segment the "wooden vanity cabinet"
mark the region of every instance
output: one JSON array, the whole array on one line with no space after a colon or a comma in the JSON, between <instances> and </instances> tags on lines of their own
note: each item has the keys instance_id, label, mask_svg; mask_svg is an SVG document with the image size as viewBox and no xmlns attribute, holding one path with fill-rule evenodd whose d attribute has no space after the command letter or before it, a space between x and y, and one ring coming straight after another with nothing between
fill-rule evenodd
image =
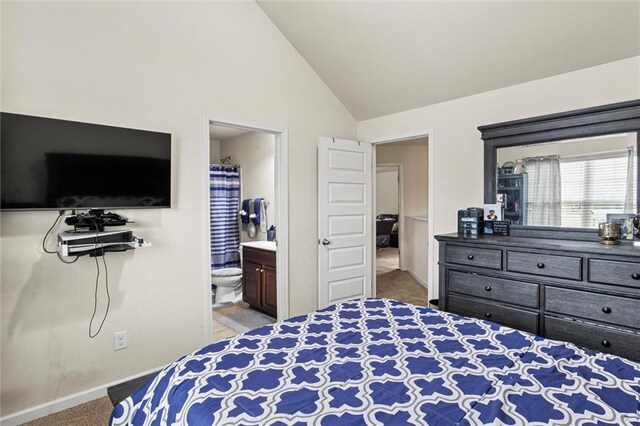
<instances>
[{"instance_id":1,"label":"wooden vanity cabinet","mask_svg":"<svg viewBox=\"0 0 640 426\"><path fill-rule=\"evenodd\" d=\"M244 246L243 249L243 300L253 308L274 317L277 317L277 293L276 252L257 248Z\"/></svg>"}]
</instances>

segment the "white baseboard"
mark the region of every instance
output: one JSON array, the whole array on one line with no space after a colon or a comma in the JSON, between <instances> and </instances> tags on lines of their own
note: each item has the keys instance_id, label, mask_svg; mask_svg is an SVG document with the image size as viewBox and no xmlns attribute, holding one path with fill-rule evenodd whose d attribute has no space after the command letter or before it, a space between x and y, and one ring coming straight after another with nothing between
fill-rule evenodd
<instances>
[{"instance_id":1,"label":"white baseboard","mask_svg":"<svg viewBox=\"0 0 640 426\"><path fill-rule=\"evenodd\" d=\"M420 277L410 268L406 268L406 271L423 286L423 287L428 288L428 284L427 283L424 279Z\"/></svg>"},{"instance_id":2,"label":"white baseboard","mask_svg":"<svg viewBox=\"0 0 640 426\"><path fill-rule=\"evenodd\" d=\"M16 426L48 415L56 413L81 404L106 396L107 396L107 388L157 371L164 367L164 366L153 369L115 381L78 393L11 414L7 416L0 418L0 426Z\"/></svg>"}]
</instances>

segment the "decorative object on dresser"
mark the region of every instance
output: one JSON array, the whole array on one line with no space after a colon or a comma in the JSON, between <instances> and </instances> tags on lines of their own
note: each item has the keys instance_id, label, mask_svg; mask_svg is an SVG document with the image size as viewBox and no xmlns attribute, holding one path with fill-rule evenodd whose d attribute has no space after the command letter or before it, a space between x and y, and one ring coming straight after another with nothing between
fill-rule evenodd
<instances>
[{"instance_id":1,"label":"decorative object on dresser","mask_svg":"<svg viewBox=\"0 0 640 426\"><path fill-rule=\"evenodd\" d=\"M598 235L601 239L599 241L601 244L610 245L619 243L617 240L620 236L620 226L618 223L602 222L599 225Z\"/></svg>"},{"instance_id":2,"label":"decorative object on dresser","mask_svg":"<svg viewBox=\"0 0 640 426\"><path fill-rule=\"evenodd\" d=\"M484 210L481 208L470 207L465 210L458 210L458 233L471 236L476 236L483 233L484 219Z\"/></svg>"},{"instance_id":3,"label":"decorative object on dresser","mask_svg":"<svg viewBox=\"0 0 640 426\"><path fill-rule=\"evenodd\" d=\"M603 246L596 242L520 237L500 237L484 235L471 239L455 234L435 236L439 242L440 258L439 306L442 310L488 320L557 340L561 340L640 361L640 250L630 245Z\"/></svg>"},{"instance_id":4,"label":"decorative object on dresser","mask_svg":"<svg viewBox=\"0 0 640 426\"><path fill-rule=\"evenodd\" d=\"M243 300L253 308L275 317L277 316L277 308L276 251L257 248L244 245L242 246L243 262L242 260L243 271Z\"/></svg>"}]
</instances>

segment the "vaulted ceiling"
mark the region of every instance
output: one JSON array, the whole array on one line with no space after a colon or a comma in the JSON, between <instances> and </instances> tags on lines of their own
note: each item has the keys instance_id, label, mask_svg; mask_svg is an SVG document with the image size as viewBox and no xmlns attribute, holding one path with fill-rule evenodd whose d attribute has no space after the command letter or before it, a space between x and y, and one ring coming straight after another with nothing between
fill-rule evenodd
<instances>
[{"instance_id":1,"label":"vaulted ceiling","mask_svg":"<svg viewBox=\"0 0 640 426\"><path fill-rule=\"evenodd\" d=\"M630 1L531 1L369 2L354 1L334 2L257 1L261 8L354 116L359 121L415 108L640 55L640 0Z\"/></svg>"}]
</instances>

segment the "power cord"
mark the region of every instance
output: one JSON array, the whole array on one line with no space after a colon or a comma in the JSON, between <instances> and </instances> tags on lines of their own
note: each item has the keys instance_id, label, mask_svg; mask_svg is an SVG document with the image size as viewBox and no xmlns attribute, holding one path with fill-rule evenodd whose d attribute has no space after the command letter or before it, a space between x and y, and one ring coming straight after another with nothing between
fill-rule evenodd
<instances>
[{"instance_id":1,"label":"power cord","mask_svg":"<svg viewBox=\"0 0 640 426\"><path fill-rule=\"evenodd\" d=\"M71 261L65 260L60 254L57 250L53 251L47 250L46 246L46 242L51 232L55 227L58 223L60 219L64 214L65 210L59 210L59 214L54 222L45 235L42 241L42 248L45 253L50 254L56 254L60 261L66 264L70 264L74 263L78 260L79 256L77 256Z\"/></svg>"},{"instance_id":2,"label":"power cord","mask_svg":"<svg viewBox=\"0 0 640 426\"><path fill-rule=\"evenodd\" d=\"M94 258L97 271L95 283L94 300L94 309L89 324L89 337L94 338L100 333L107 318L110 306L111 297L110 296L108 278L108 270L104 250L98 248L98 239L99 235L97 223L93 219L92 221L96 230L94 246ZM107 298L107 304L105 314L96 333L92 333L93 326L93 322L97 313L98 303L98 292L100 273L100 266L97 257L101 256L103 261L105 278L105 287ZM71 264L76 262L80 256L76 256L72 261L65 260L57 250L51 251L46 248L46 242L51 232L59 222L61 217L64 215L64 210L60 210L59 213L54 222L46 233L42 241L42 247L45 253L50 254L55 254L58 256L59 260L66 264Z\"/></svg>"},{"instance_id":3,"label":"power cord","mask_svg":"<svg viewBox=\"0 0 640 426\"><path fill-rule=\"evenodd\" d=\"M98 329L95 334L92 333L93 323L97 312L99 279L100 275L100 269L98 259L98 236L99 236L97 224L94 219L92 221L96 229L94 248L96 252L93 257L95 261L97 272L95 283L94 300L94 309L89 324L89 337L94 338L99 334L107 318L110 306L110 297L108 279L108 270L104 250L101 250L100 254L103 260L105 275L105 287L107 298L107 304L104 316Z\"/></svg>"},{"instance_id":4,"label":"power cord","mask_svg":"<svg viewBox=\"0 0 640 426\"><path fill-rule=\"evenodd\" d=\"M50 254L59 253L56 251L51 251L47 250L45 246L47 238L51 232L58 223L61 217L63 216L64 212L65 211L61 210L60 209L59 214L54 222L45 235L42 241L42 247L45 252L46 253Z\"/></svg>"}]
</instances>

